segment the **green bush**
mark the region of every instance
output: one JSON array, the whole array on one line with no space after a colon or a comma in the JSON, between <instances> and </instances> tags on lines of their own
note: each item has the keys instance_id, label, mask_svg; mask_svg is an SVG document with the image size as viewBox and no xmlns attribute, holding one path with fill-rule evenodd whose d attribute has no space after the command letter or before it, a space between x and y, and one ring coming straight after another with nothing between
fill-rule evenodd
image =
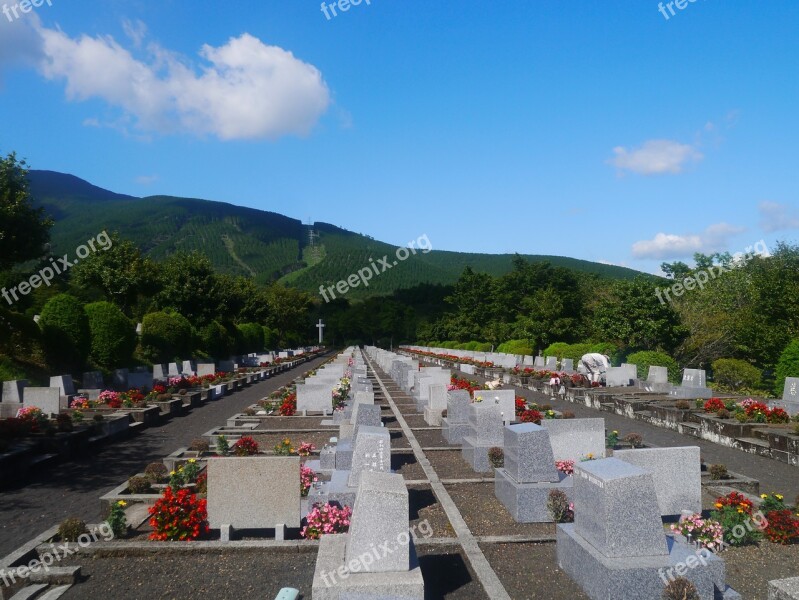
<instances>
[{"instance_id":1,"label":"green bush","mask_svg":"<svg viewBox=\"0 0 799 600\"><path fill-rule=\"evenodd\" d=\"M775 370L775 383L774 392L778 397L782 397L784 389L785 379L788 377L799 377L799 338L788 344L780 357Z\"/></svg>"},{"instance_id":2,"label":"green bush","mask_svg":"<svg viewBox=\"0 0 799 600\"><path fill-rule=\"evenodd\" d=\"M42 309L39 322L47 363L53 369L59 371L67 371L76 370L83 366L88 356L91 345L91 338L88 318L79 300L67 294L59 294L48 301Z\"/></svg>"},{"instance_id":3,"label":"green bush","mask_svg":"<svg viewBox=\"0 0 799 600\"><path fill-rule=\"evenodd\" d=\"M213 321L201 329L199 333L199 338L200 348L207 356L219 359L225 359L231 355L235 349L235 339L225 327L217 321Z\"/></svg>"},{"instance_id":4,"label":"green bush","mask_svg":"<svg viewBox=\"0 0 799 600\"><path fill-rule=\"evenodd\" d=\"M561 360L564 358L569 358L566 353L572 345L564 342L556 342L544 349L542 354L546 357L550 356L554 356Z\"/></svg>"},{"instance_id":5,"label":"green bush","mask_svg":"<svg viewBox=\"0 0 799 600\"><path fill-rule=\"evenodd\" d=\"M262 352L264 349L264 334L262 325L254 323L245 323L237 326L237 338L239 353L244 354Z\"/></svg>"},{"instance_id":6,"label":"green bush","mask_svg":"<svg viewBox=\"0 0 799 600\"><path fill-rule=\"evenodd\" d=\"M582 356L593 352L591 344L587 343L568 344L560 342L551 345L545 349L543 354L545 357L552 356L556 356L559 360L568 359L572 359L576 368Z\"/></svg>"},{"instance_id":7,"label":"green bush","mask_svg":"<svg viewBox=\"0 0 799 600\"><path fill-rule=\"evenodd\" d=\"M715 383L719 384L733 391L745 389L751 390L759 387L762 379L762 372L751 364L745 361L737 359L727 359L721 358L712 363L714 378Z\"/></svg>"},{"instance_id":8,"label":"green bush","mask_svg":"<svg viewBox=\"0 0 799 600\"><path fill-rule=\"evenodd\" d=\"M264 326L263 328L264 336L264 347L268 350L275 350L278 346L279 340L279 336L277 331L268 327Z\"/></svg>"},{"instance_id":9,"label":"green bush","mask_svg":"<svg viewBox=\"0 0 799 600\"><path fill-rule=\"evenodd\" d=\"M106 370L123 367L129 364L138 341L134 325L115 304L107 302L97 302L85 306L84 309L88 319L91 337L90 358L94 363Z\"/></svg>"},{"instance_id":10,"label":"green bush","mask_svg":"<svg viewBox=\"0 0 799 600\"><path fill-rule=\"evenodd\" d=\"M505 353L517 355L533 355L533 350L528 340L510 340L499 345L496 351L501 353Z\"/></svg>"},{"instance_id":11,"label":"green bush","mask_svg":"<svg viewBox=\"0 0 799 600\"><path fill-rule=\"evenodd\" d=\"M478 343L475 349L475 351L480 352L490 352L491 350L491 346L493 346L489 343Z\"/></svg>"},{"instance_id":12,"label":"green bush","mask_svg":"<svg viewBox=\"0 0 799 600\"><path fill-rule=\"evenodd\" d=\"M76 517L72 517L65 520L59 525L58 534L62 541L75 543L81 535L88 534L88 529L84 521Z\"/></svg>"},{"instance_id":13,"label":"green bush","mask_svg":"<svg viewBox=\"0 0 799 600\"><path fill-rule=\"evenodd\" d=\"M12 312L0 306L0 353L12 357L27 357L33 361L40 362L43 358L41 344L41 330L35 321L28 315Z\"/></svg>"},{"instance_id":14,"label":"green bush","mask_svg":"<svg viewBox=\"0 0 799 600\"><path fill-rule=\"evenodd\" d=\"M192 349L192 327L188 320L178 313L156 312L145 315L142 321L142 330L141 341L142 353L145 358L155 363L165 363L188 356Z\"/></svg>"},{"instance_id":15,"label":"green bush","mask_svg":"<svg viewBox=\"0 0 799 600\"><path fill-rule=\"evenodd\" d=\"M16 365L10 358L4 356L0 356L0 381L9 381L23 379L27 378L25 372L18 367Z\"/></svg>"},{"instance_id":16,"label":"green bush","mask_svg":"<svg viewBox=\"0 0 799 600\"><path fill-rule=\"evenodd\" d=\"M661 352L647 351L643 351L630 354L627 358L627 362L637 366L638 374L639 379L645 380L648 376L650 366L668 367L668 373L669 381L676 383L680 381L680 371L678 363L672 358L666 354Z\"/></svg>"}]
</instances>

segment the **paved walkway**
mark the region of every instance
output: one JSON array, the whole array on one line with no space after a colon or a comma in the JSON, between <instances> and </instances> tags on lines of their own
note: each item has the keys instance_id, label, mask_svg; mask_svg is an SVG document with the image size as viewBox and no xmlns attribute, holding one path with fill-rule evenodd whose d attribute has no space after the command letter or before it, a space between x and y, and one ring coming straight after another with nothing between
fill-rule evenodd
<instances>
[{"instance_id":1,"label":"paved walkway","mask_svg":"<svg viewBox=\"0 0 799 600\"><path fill-rule=\"evenodd\" d=\"M184 447L209 430L226 422L229 417L292 381L302 373L317 367L330 357L318 358L219 400L210 402L191 411L188 415L175 418L158 427L152 427L126 440L106 445L94 455L57 465L49 469L35 472L17 487L0 493L0 557L5 556L41 532L69 517L79 517L88 523L101 520L99 498L154 461L159 461L179 448Z\"/></svg>"}]
</instances>

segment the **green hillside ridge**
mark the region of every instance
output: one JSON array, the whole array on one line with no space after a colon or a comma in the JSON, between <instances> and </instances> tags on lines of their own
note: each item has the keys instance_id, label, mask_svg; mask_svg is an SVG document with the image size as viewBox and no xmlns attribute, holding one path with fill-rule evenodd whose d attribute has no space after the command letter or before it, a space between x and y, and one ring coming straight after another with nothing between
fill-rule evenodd
<instances>
[{"instance_id":1,"label":"green hillside ridge","mask_svg":"<svg viewBox=\"0 0 799 600\"><path fill-rule=\"evenodd\" d=\"M394 261L396 247L327 223L304 225L299 220L275 213L214 201L166 196L134 197L110 192L71 175L34 170L30 172L31 191L36 203L53 216L52 245L54 254L71 253L78 246L102 231L115 232L134 242L151 258L159 261L178 251L198 250L205 253L219 272L250 277L261 283L279 280L284 283L317 294L320 285L332 285L387 255ZM350 299L386 294L421 284L453 284L466 266L497 276L511 271L513 254L496 255L432 250L427 255L421 252L373 278L368 288L359 287L347 294ZM565 257L524 255L530 261L543 261L612 279L631 279L640 273L631 269ZM309 234L311 227L316 234L314 246L310 247Z\"/></svg>"}]
</instances>

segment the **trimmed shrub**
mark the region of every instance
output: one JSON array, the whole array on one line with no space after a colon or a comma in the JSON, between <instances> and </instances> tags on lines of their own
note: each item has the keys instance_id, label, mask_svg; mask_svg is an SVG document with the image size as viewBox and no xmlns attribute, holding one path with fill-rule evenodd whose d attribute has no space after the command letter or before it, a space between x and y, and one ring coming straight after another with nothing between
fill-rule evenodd
<instances>
[{"instance_id":1,"label":"trimmed shrub","mask_svg":"<svg viewBox=\"0 0 799 600\"><path fill-rule=\"evenodd\" d=\"M202 438L194 439L189 447L189 450L202 453L210 451L210 445L208 441Z\"/></svg>"},{"instance_id":2,"label":"trimmed shrub","mask_svg":"<svg viewBox=\"0 0 799 600\"><path fill-rule=\"evenodd\" d=\"M79 300L67 294L59 294L48 301L42 309L39 322L47 363L53 369L59 371L67 371L76 370L83 366L89 353L91 342L89 320Z\"/></svg>"},{"instance_id":3,"label":"trimmed shrub","mask_svg":"<svg viewBox=\"0 0 799 600\"><path fill-rule=\"evenodd\" d=\"M213 321L201 329L199 333L199 337L200 349L206 354L211 357L220 358L225 358L233 354L235 347L235 339L225 327L217 321Z\"/></svg>"},{"instance_id":4,"label":"trimmed shrub","mask_svg":"<svg viewBox=\"0 0 799 600\"><path fill-rule=\"evenodd\" d=\"M130 363L138 341L134 325L115 304L107 302L97 302L85 306L84 310L87 316L90 330L91 342L89 357L95 364L104 369L109 370L126 365Z\"/></svg>"},{"instance_id":5,"label":"trimmed shrub","mask_svg":"<svg viewBox=\"0 0 799 600\"><path fill-rule=\"evenodd\" d=\"M648 376L650 366L666 367L668 370L668 375L669 381L676 383L680 381L680 371L678 363L672 358L666 354L661 352L647 351L642 351L628 355L626 362L637 365L638 375L639 379L645 380Z\"/></svg>"},{"instance_id":6,"label":"trimmed shrub","mask_svg":"<svg viewBox=\"0 0 799 600\"><path fill-rule=\"evenodd\" d=\"M663 600L701 600L697 589L693 583L687 579L680 577L678 577L669 582L667 586L665 586L662 596Z\"/></svg>"},{"instance_id":7,"label":"trimmed shrub","mask_svg":"<svg viewBox=\"0 0 799 600\"><path fill-rule=\"evenodd\" d=\"M253 323L245 323L237 326L237 346L240 354L244 354L255 353L263 351L264 347L264 335L263 326Z\"/></svg>"},{"instance_id":8,"label":"trimmed shrub","mask_svg":"<svg viewBox=\"0 0 799 600\"><path fill-rule=\"evenodd\" d=\"M745 361L737 359L719 359L712 363L712 367L714 375L714 382L734 391L745 389L753 390L759 387L762 379L762 372L757 368Z\"/></svg>"},{"instance_id":9,"label":"trimmed shrub","mask_svg":"<svg viewBox=\"0 0 799 600\"><path fill-rule=\"evenodd\" d=\"M728 471L726 466L722 464L714 464L709 467L709 470L712 480L721 480L725 479L728 475Z\"/></svg>"},{"instance_id":10,"label":"trimmed shrub","mask_svg":"<svg viewBox=\"0 0 799 600\"><path fill-rule=\"evenodd\" d=\"M166 363L190 355L192 348L192 327L188 320L178 313L156 312L145 315L142 321L142 327L141 344L144 357L156 363Z\"/></svg>"},{"instance_id":11,"label":"trimmed shrub","mask_svg":"<svg viewBox=\"0 0 799 600\"><path fill-rule=\"evenodd\" d=\"M775 382L774 391L775 395L781 398L783 394L786 377L799 377L799 338L788 344L780 357L775 370Z\"/></svg>"},{"instance_id":12,"label":"trimmed shrub","mask_svg":"<svg viewBox=\"0 0 799 600\"><path fill-rule=\"evenodd\" d=\"M79 537L84 534L88 534L88 529L84 521L78 518L74 517L65 520L59 525L58 532L59 537L64 541L73 543L77 542Z\"/></svg>"},{"instance_id":13,"label":"trimmed shrub","mask_svg":"<svg viewBox=\"0 0 799 600\"><path fill-rule=\"evenodd\" d=\"M145 468L144 475L151 483L164 483L168 477L169 472L164 464L160 462L155 462L150 464Z\"/></svg>"},{"instance_id":14,"label":"trimmed shrub","mask_svg":"<svg viewBox=\"0 0 799 600\"><path fill-rule=\"evenodd\" d=\"M505 353L517 355L533 355L533 350L528 340L509 340L509 341L499 345L496 351L500 353Z\"/></svg>"},{"instance_id":15,"label":"trimmed shrub","mask_svg":"<svg viewBox=\"0 0 799 600\"><path fill-rule=\"evenodd\" d=\"M491 464L494 468L502 468L504 465L504 452L502 448L498 447L491 447L488 452L488 457Z\"/></svg>"},{"instance_id":16,"label":"trimmed shrub","mask_svg":"<svg viewBox=\"0 0 799 600\"><path fill-rule=\"evenodd\" d=\"M131 494L148 494L151 490L151 481L147 477L143 476L133 476L128 481L128 488Z\"/></svg>"}]
</instances>

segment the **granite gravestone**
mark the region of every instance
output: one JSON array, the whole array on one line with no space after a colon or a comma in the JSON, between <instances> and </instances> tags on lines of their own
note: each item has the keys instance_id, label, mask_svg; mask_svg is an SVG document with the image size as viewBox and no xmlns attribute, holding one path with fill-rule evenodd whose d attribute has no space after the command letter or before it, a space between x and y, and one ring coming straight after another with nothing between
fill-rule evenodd
<instances>
[{"instance_id":1,"label":"granite gravestone","mask_svg":"<svg viewBox=\"0 0 799 600\"><path fill-rule=\"evenodd\" d=\"M479 390L474 392L475 402L479 397L484 402L499 404L503 417L504 424L509 424L515 420L515 400L516 396L514 388L509 390Z\"/></svg>"},{"instance_id":2,"label":"granite gravestone","mask_svg":"<svg viewBox=\"0 0 799 600\"><path fill-rule=\"evenodd\" d=\"M552 522L552 517L547 507L550 490L561 489L570 497L573 479L557 470L547 430L531 422L504 427L504 467L496 469L495 488L495 495L511 514L515 521L522 523L543 522Z\"/></svg>"},{"instance_id":3,"label":"granite gravestone","mask_svg":"<svg viewBox=\"0 0 799 600\"><path fill-rule=\"evenodd\" d=\"M426 423L430 426L437 427L441 425L442 415L443 411L447 408L447 389L444 384L438 383L430 386L428 404L424 409L424 418Z\"/></svg>"},{"instance_id":4,"label":"granite gravestone","mask_svg":"<svg viewBox=\"0 0 799 600\"><path fill-rule=\"evenodd\" d=\"M296 385L297 401L297 411L302 412L321 412L325 414L331 413L333 409L333 403L332 386L326 383L310 383L314 380L308 380L309 382Z\"/></svg>"},{"instance_id":5,"label":"granite gravestone","mask_svg":"<svg viewBox=\"0 0 799 600\"><path fill-rule=\"evenodd\" d=\"M470 433L471 429L468 420L468 408L472 402L468 391L464 390L454 390L447 393L447 416L442 419L442 434L447 443L452 444L461 444L464 437Z\"/></svg>"},{"instance_id":6,"label":"granite gravestone","mask_svg":"<svg viewBox=\"0 0 799 600\"><path fill-rule=\"evenodd\" d=\"M73 381L71 376L67 375L50 377L50 388L59 388L61 396L70 396L75 395L76 392Z\"/></svg>"},{"instance_id":7,"label":"granite gravestone","mask_svg":"<svg viewBox=\"0 0 799 600\"><path fill-rule=\"evenodd\" d=\"M615 458L580 463L575 466L574 483L575 523L557 525L557 554L559 566L593 599L661 599L665 582L681 575L694 583L701 600L713 600L718 597L730 600L741 597L724 583L724 567L722 559L708 551L699 554L695 547L665 534L660 516L652 473Z\"/></svg>"},{"instance_id":8,"label":"granite gravestone","mask_svg":"<svg viewBox=\"0 0 799 600\"><path fill-rule=\"evenodd\" d=\"M775 401L771 403L774 407L782 408L792 416L799 414L799 378L793 377L789 377L785 380L783 397L781 401Z\"/></svg>"},{"instance_id":9,"label":"granite gravestone","mask_svg":"<svg viewBox=\"0 0 799 600\"><path fill-rule=\"evenodd\" d=\"M409 512L408 492L402 476L382 473L364 473L358 491L348 534L323 535L320 541L312 587L313 600L424 600L424 581L408 528ZM380 548L391 548L389 552L375 550Z\"/></svg>"},{"instance_id":10,"label":"granite gravestone","mask_svg":"<svg viewBox=\"0 0 799 600\"><path fill-rule=\"evenodd\" d=\"M32 407L39 408L46 416L56 415L68 407L67 397L62 395L60 389L52 387L47 388L39 387L25 387L23 397L23 404L26 409Z\"/></svg>"},{"instance_id":11,"label":"granite gravestone","mask_svg":"<svg viewBox=\"0 0 799 600\"><path fill-rule=\"evenodd\" d=\"M2 387L2 403L21 403L23 399L24 390L29 384L27 380L14 380L10 381L4 381Z\"/></svg>"},{"instance_id":12,"label":"granite gravestone","mask_svg":"<svg viewBox=\"0 0 799 600\"><path fill-rule=\"evenodd\" d=\"M470 434L463 439L462 448L462 455L465 461L470 464L476 472L492 472L494 468L489 461L488 454L491 447L502 447L504 439L503 426L503 418L500 405L495 403L476 402L469 405L469 416Z\"/></svg>"},{"instance_id":13,"label":"granite gravestone","mask_svg":"<svg viewBox=\"0 0 799 600\"><path fill-rule=\"evenodd\" d=\"M684 510L693 513L702 513L701 492L701 464L699 447L670 447L664 448L626 450L614 451L613 457L637 466L653 474L658 504L662 516L671 516L680 515Z\"/></svg>"},{"instance_id":14,"label":"granite gravestone","mask_svg":"<svg viewBox=\"0 0 799 600\"><path fill-rule=\"evenodd\" d=\"M603 458L605 454L605 424L603 418L591 418L587 419L545 419L540 423L548 432L555 460L572 460L579 461L586 458Z\"/></svg>"},{"instance_id":15,"label":"granite gravestone","mask_svg":"<svg viewBox=\"0 0 799 600\"><path fill-rule=\"evenodd\" d=\"M391 460L390 433L384 428L380 427L360 426L353 445L352 463L348 483L349 487L358 487L362 472L371 472L375 471L385 473L390 472Z\"/></svg>"},{"instance_id":16,"label":"granite gravestone","mask_svg":"<svg viewBox=\"0 0 799 600\"><path fill-rule=\"evenodd\" d=\"M207 473L208 481L207 511L209 524L212 529L219 529L226 526L236 529L276 529L276 536L282 540L284 527L297 528L301 525L300 492L299 487L300 457L255 457L229 457L208 461Z\"/></svg>"},{"instance_id":17,"label":"granite gravestone","mask_svg":"<svg viewBox=\"0 0 799 600\"><path fill-rule=\"evenodd\" d=\"M680 398L684 398L705 399L713 396L713 390L706 387L706 375L704 370L692 369L685 369L683 374L682 385L672 389L671 395Z\"/></svg>"},{"instance_id":18,"label":"granite gravestone","mask_svg":"<svg viewBox=\"0 0 799 600\"><path fill-rule=\"evenodd\" d=\"M562 371L568 373L572 373L574 370L574 363L573 359L566 358L568 359L563 359Z\"/></svg>"},{"instance_id":19,"label":"granite gravestone","mask_svg":"<svg viewBox=\"0 0 799 600\"><path fill-rule=\"evenodd\" d=\"M84 372L82 380L82 388L89 390L104 389L104 380L102 372L98 371L94 371L92 372Z\"/></svg>"},{"instance_id":20,"label":"granite gravestone","mask_svg":"<svg viewBox=\"0 0 799 600\"><path fill-rule=\"evenodd\" d=\"M546 370L555 371L557 370L558 362L558 361L557 357L552 356L550 357L546 357L546 361L545 366Z\"/></svg>"},{"instance_id":21,"label":"granite gravestone","mask_svg":"<svg viewBox=\"0 0 799 600\"><path fill-rule=\"evenodd\" d=\"M545 364L544 357L542 356L536 356L534 360L534 367L537 368L544 368Z\"/></svg>"}]
</instances>

